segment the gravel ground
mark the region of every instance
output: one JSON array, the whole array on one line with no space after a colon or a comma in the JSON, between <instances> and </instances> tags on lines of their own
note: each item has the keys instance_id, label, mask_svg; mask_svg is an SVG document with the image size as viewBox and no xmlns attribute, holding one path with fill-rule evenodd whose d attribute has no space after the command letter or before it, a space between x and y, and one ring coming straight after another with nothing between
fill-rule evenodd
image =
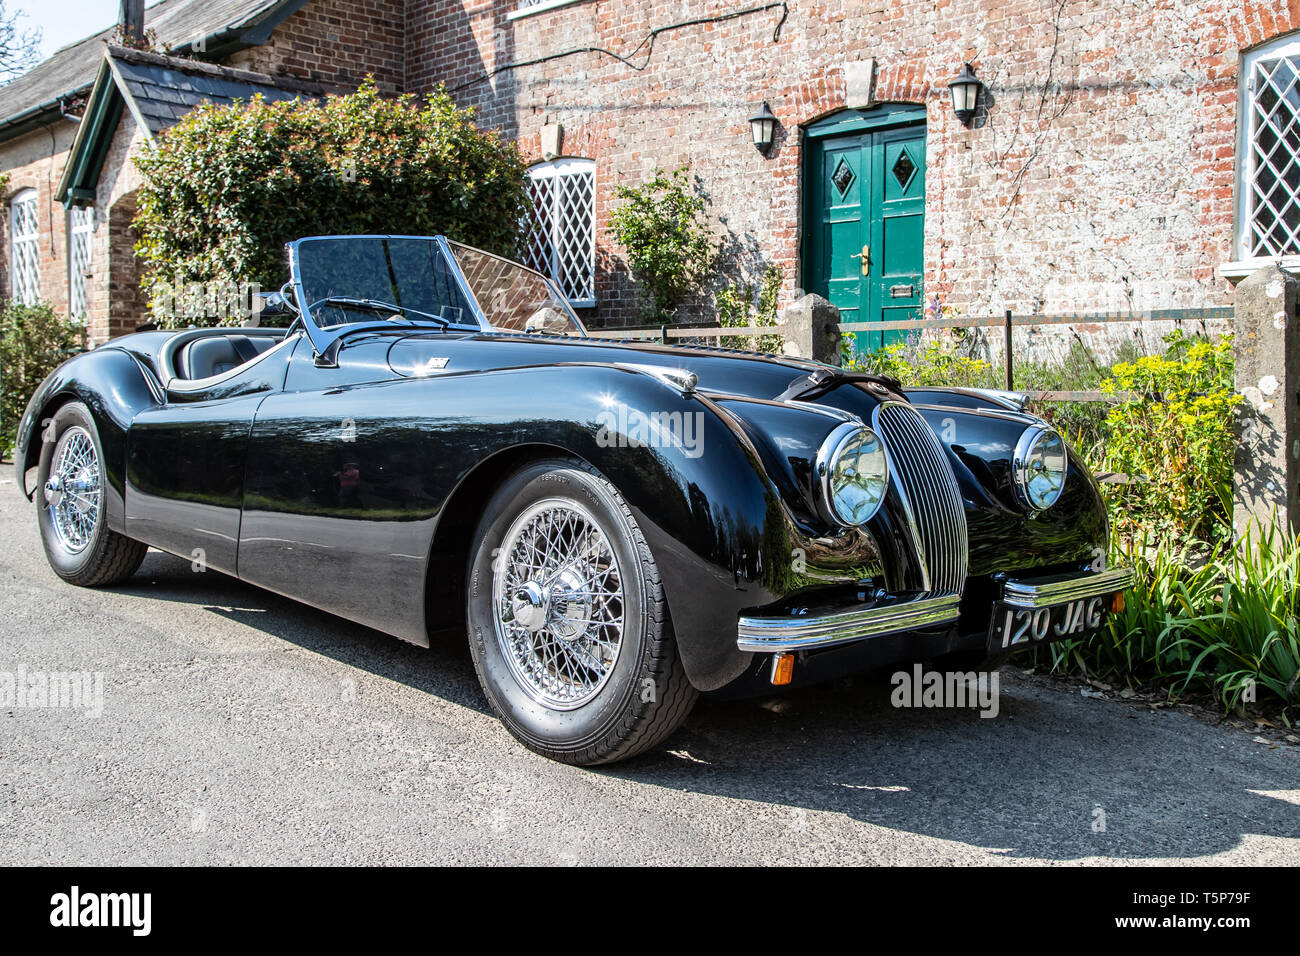
<instances>
[{"instance_id":1,"label":"gravel ground","mask_svg":"<svg viewBox=\"0 0 1300 956\"><path fill-rule=\"evenodd\" d=\"M463 643L420 649L154 551L128 586L93 592L60 583L44 561L32 506L20 497L7 464L0 473L0 672L102 671L102 713L27 707L0 708L0 864L684 863L1071 864L1170 862L1300 864L1300 748L1257 743L1250 734L1137 704L1092 698L1003 669L999 716L982 720L975 711L893 709L886 678L868 677L770 699L703 703L662 751L595 773L549 762L520 747L487 711Z\"/></svg>"}]
</instances>

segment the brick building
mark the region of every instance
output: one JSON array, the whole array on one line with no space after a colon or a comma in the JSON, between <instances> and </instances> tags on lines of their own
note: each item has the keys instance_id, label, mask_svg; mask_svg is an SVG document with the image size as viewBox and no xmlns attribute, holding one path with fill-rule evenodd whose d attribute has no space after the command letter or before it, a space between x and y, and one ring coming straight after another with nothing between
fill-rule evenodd
<instances>
[{"instance_id":1,"label":"brick building","mask_svg":"<svg viewBox=\"0 0 1300 956\"><path fill-rule=\"evenodd\" d=\"M800 289L822 292L857 320L909 315L936 301L965 311L1199 308L1231 304L1233 282L1272 258L1300 266L1300 1L1254 0L1015 0L962 4L883 0L682 0L667 4L645 0L307 0L211 3L165 0L146 14L167 49L259 75L274 85L285 78L348 85L373 72L384 89L424 92L445 84L459 103L478 108L481 123L517 140L530 160L537 209L525 252L556 275L568 295L598 321L633 321L642 314L606 230L616 184L641 182L656 168L688 164L708 197L729 273L756 278L769 264L782 268L784 301ZM36 234L43 296L63 308L69 300L67 276L68 232L89 228L52 199L77 134L75 97L88 92L95 70L63 68L35 92L19 87L30 75L0 90L0 167L11 171L4 245L7 289ZM947 83L968 62L983 85L975 115L965 123L954 114ZM766 101L779 124L767 152L754 149L748 118ZM114 228L113 199L99 178L92 229ZM103 34L79 46L78 61L96 61ZM104 262L96 239L88 269L98 282ZM21 118L47 99L41 124ZM123 151L119 129L106 171ZM99 304L87 304L92 324L100 322Z\"/></svg>"}]
</instances>

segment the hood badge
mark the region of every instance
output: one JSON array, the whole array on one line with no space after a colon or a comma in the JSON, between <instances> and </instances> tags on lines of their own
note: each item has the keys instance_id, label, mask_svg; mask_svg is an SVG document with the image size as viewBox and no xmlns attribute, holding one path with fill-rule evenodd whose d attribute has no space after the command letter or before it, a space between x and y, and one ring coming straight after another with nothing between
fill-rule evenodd
<instances>
[{"instance_id":1,"label":"hood badge","mask_svg":"<svg viewBox=\"0 0 1300 956\"><path fill-rule=\"evenodd\" d=\"M427 375L439 370L445 369L449 362L449 357L430 357L424 365L417 368L417 373L421 375Z\"/></svg>"}]
</instances>

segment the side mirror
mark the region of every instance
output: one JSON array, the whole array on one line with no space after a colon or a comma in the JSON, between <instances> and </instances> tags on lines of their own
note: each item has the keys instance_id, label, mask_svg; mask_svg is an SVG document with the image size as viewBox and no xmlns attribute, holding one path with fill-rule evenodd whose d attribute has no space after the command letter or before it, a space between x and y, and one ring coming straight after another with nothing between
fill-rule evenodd
<instances>
[{"instance_id":1,"label":"side mirror","mask_svg":"<svg viewBox=\"0 0 1300 956\"><path fill-rule=\"evenodd\" d=\"M250 325L254 327L260 325L263 319L279 319L296 317L298 313L294 302L281 292L272 292L255 295L252 304L253 308Z\"/></svg>"}]
</instances>

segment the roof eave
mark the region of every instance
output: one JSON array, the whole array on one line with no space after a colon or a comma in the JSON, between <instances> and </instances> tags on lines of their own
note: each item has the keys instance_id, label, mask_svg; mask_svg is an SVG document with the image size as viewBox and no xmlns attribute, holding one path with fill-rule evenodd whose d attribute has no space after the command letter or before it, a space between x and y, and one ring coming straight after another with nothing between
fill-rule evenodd
<instances>
[{"instance_id":1,"label":"roof eave","mask_svg":"<svg viewBox=\"0 0 1300 956\"><path fill-rule=\"evenodd\" d=\"M190 54L200 53L204 56L218 57L266 43L274 29L304 6L310 0L288 0L264 11L258 16L187 43L172 48L168 51L173 54L182 52Z\"/></svg>"},{"instance_id":2,"label":"roof eave","mask_svg":"<svg viewBox=\"0 0 1300 956\"><path fill-rule=\"evenodd\" d=\"M85 85L46 102L31 107L0 122L0 142L5 142L19 137L32 131L52 124L62 118L67 118L75 122L75 117L66 117L64 106L67 101L76 97L89 90L91 86Z\"/></svg>"},{"instance_id":3,"label":"roof eave","mask_svg":"<svg viewBox=\"0 0 1300 956\"><path fill-rule=\"evenodd\" d=\"M111 66L111 58L106 54L101 64L66 164L55 193L55 200L67 206L75 205L92 196L114 132L121 116L124 99Z\"/></svg>"}]
</instances>

